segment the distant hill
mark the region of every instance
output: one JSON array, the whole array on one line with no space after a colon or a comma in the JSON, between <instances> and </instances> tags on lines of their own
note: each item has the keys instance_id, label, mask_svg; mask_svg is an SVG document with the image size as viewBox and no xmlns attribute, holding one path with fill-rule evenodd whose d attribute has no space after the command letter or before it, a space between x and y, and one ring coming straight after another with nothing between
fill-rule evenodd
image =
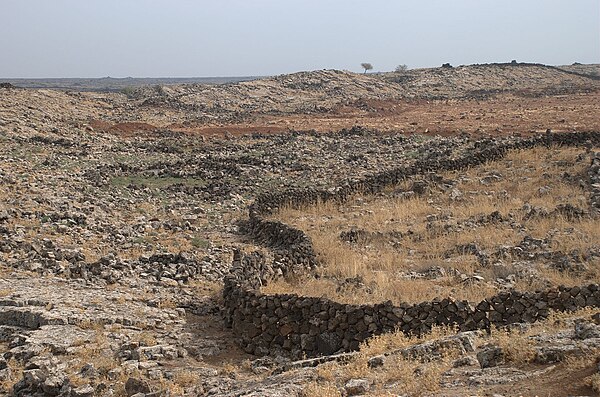
<instances>
[{"instance_id":1,"label":"distant hill","mask_svg":"<svg viewBox=\"0 0 600 397\"><path fill-rule=\"evenodd\" d=\"M308 71L263 78L249 77L183 79L112 79L44 79L38 80L0 79L0 93L12 98L23 97L24 104L53 99L57 113L70 109L70 98L87 97L91 106L87 118L99 118L99 114L106 111L106 103L123 109L125 105L144 114L168 113L176 116L171 118L197 122L238 122L262 115L320 114L341 111L346 107L355 108L369 108L369 101L482 99L501 94L534 97L600 91L600 65L574 65L557 67L538 64L509 63L430 68L395 72L366 74L335 70ZM28 85L54 89L33 90L11 89L12 86L23 87ZM114 91L83 93L77 91Z\"/></svg>"},{"instance_id":2,"label":"distant hill","mask_svg":"<svg viewBox=\"0 0 600 397\"><path fill-rule=\"evenodd\" d=\"M35 89L52 89L82 91L96 91L103 92L120 91L124 89L133 88L142 86L161 85L186 84L218 84L231 83L254 80L261 77L255 76L245 76L243 77L208 77L186 78L114 78L110 77L98 78L53 78L31 79L22 79L0 78L0 82L9 83L16 87Z\"/></svg>"},{"instance_id":3,"label":"distant hill","mask_svg":"<svg viewBox=\"0 0 600 397\"><path fill-rule=\"evenodd\" d=\"M339 105L350 104L360 100L421 99L442 99L479 98L502 93L529 96L554 95L565 93L585 92L600 89L600 78L594 72L600 69L598 65L590 65L575 67L557 67L538 64L511 63L507 64L490 64L418 69L397 73L360 74L336 70L326 70L303 72L222 85L187 84L181 85L142 87L130 93L130 98L137 100L141 105L164 107L192 112L197 115L221 119L236 118L242 115L257 114L281 114L326 112Z\"/></svg>"},{"instance_id":4,"label":"distant hill","mask_svg":"<svg viewBox=\"0 0 600 397\"><path fill-rule=\"evenodd\" d=\"M176 94L184 102L197 102L192 98L202 94L216 100L215 91L221 91L228 96L236 91L247 93L259 98L266 88L275 90L268 95L296 91L300 94L310 92L325 92L342 94L347 98L354 97L389 96L391 90L395 91L393 96L431 98L446 98L466 96L477 93L528 90L538 91L550 87L588 87L591 80L600 80L600 65L576 63L572 65L558 66L523 63L504 63L435 68L412 69L399 73L395 72L364 74L332 70L302 72L271 77L266 76L168 78L114 78L110 77L98 78L60 78L22 79L0 78L0 83L7 83L20 88L112 92L125 90L131 94L133 89L142 88L147 95L156 96L156 86L170 87L177 86L162 93ZM224 84L228 87L205 87ZM376 79L387 83L382 86ZM364 84L371 84L370 89Z\"/></svg>"},{"instance_id":5,"label":"distant hill","mask_svg":"<svg viewBox=\"0 0 600 397\"><path fill-rule=\"evenodd\" d=\"M564 93L583 92L600 88L600 65L575 65L558 67L540 64L518 63L480 64L452 67L416 69L398 73L394 72L379 74L379 78L398 85L406 97L413 97L429 99L441 99L484 96L500 93L513 93L521 95L548 95Z\"/></svg>"}]
</instances>

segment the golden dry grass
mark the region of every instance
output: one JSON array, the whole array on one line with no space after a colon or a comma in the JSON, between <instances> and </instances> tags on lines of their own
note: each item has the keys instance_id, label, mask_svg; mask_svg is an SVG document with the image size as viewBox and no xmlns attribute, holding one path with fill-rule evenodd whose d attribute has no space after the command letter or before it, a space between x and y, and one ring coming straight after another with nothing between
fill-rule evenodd
<instances>
[{"instance_id":1,"label":"golden dry grass","mask_svg":"<svg viewBox=\"0 0 600 397\"><path fill-rule=\"evenodd\" d=\"M12 295L14 292L15 291L11 288L3 288L5 289L0 289L0 297L4 297Z\"/></svg>"},{"instance_id":2,"label":"golden dry grass","mask_svg":"<svg viewBox=\"0 0 600 397\"><path fill-rule=\"evenodd\" d=\"M434 395L440 388L444 373L452 367L453 360L459 357L459 352L450 350L442 351L440 357L417 357L406 358L401 354L392 353L414 345L442 339L456 334L457 330L451 327L434 327L431 332L420 336L408 336L399 331L373 337L361 344L359 352L348 363L331 362L320 365L316 370L316 380L305 388L306 392L321 391L331 393L341 390L349 379L368 379L372 384L372 388L366 395L373 396L404 395L416 396L423 395ZM589 318L598 311L590 308L585 308L574 312L551 312L547 319L533 324L523 332L514 331L510 333L504 329L493 328L490 335L483 338L476 338L475 343L481 345L491 343L502 346L507 362L518 368L525 368L535 359L536 344L534 336L555 333L571 327L574 319ZM577 371L594 365L599 351L590 351L588 355L567 357L565 363L569 371ZM373 369L368 366L369 358L388 352L383 366ZM587 381L592 386L598 382L599 377L590 377Z\"/></svg>"},{"instance_id":3,"label":"golden dry grass","mask_svg":"<svg viewBox=\"0 0 600 397\"><path fill-rule=\"evenodd\" d=\"M184 369L174 372L173 378L173 382L178 385L183 387L187 387L196 385L200 384L201 380L201 376L196 372Z\"/></svg>"},{"instance_id":4,"label":"golden dry grass","mask_svg":"<svg viewBox=\"0 0 600 397\"><path fill-rule=\"evenodd\" d=\"M496 329L492 331L492 338L497 345L502 348L506 361L520 365L525 364L533 361L536 355L535 343L529 338L530 333L511 332L505 329Z\"/></svg>"},{"instance_id":5,"label":"golden dry grass","mask_svg":"<svg viewBox=\"0 0 600 397\"><path fill-rule=\"evenodd\" d=\"M155 346L157 343L156 337L153 333L145 331L141 331L138 335L136 339L142 346Z\"/></svg>"},{"instance_id":6,"label":"golden dry grass","mask_svg":"<svg viewBox=\"0 0 600 397\"><path fill-rule=\"evenodd\" d=\"M456 330L452 328L434 328L431 333L418 337L414 336L408 337L399 331L374 337L363 343L357 356L347 363L330 362L319 366L316 371L317 379L305 388L305 396L310 392L322 391L326 395L337 396L340 390L349 379L368 379L373 386L367 395L377 396L407 394L412 396L427 395L440 389L440 381L442 374L451 367L451 362L455 355L452 351L445 352L438 360L423 362L421 357L406 358L399 354L394 354L387 357L384 366L374 370L367 365L369 358L384 353L404 348L413 345L455 334Z\"/></svg>"},{"instance_id":7,"label":"golden dry grass","mask_svg":"<svg viewBox=\"0 0 600 397\"><path fill-rule=\"evenodd\" d=\"M501 266L482 267L474 255L456 252L456 246L473 243L487 253L492 253L504 246L516 246L527 236L550 239L550 250L567 253L600 248L600 220L589 217L574 220L562 215L527 218L524 206L528 205L553 210L560 204L569 204L584 209L588 208L588 192L578 181L584 180L589 158L578 148L534 148L536 149L510 152L505 159L465 171L441 173L441 177L454 183L450 189L430 183L430 194L407 198L398 197L394 192L409 190L412 179L387 190L387 194L374 197L357 196L342 204L327 202L300 209L285 208L273 216L303 230L310 236L322 265L319 279L307 274L271 283L262 290L267 293L297 293L301 295L322 296L347 303L373 303L391 299L394 303L417 302L447 296L474 301L496 294L499 288L492 282L515 271L512 263L519 258L502 258L497 261ZM550 268L542 259L527 263L538 276L517 278L513 286L524 291L544 288L551 284L579 284L597 280L600 263L597 259L582 260L588 271L581 273L563 272ZM340 232L359 229L371 232L401 232L402 238L377 238L352 245L339 239ZM406 273L422 271L433 267L445 269L446 275L433 280L422 278L407 278ZM490 214L496 210L505 218L510 218L516 227L507 222L480 224L473 222L476 217ZM470 283L456 276L457 272L468 276L481 275L487 282ZM462 193L458 200L451 197L452 188ZM350 278L357 278L361 283L343 282ZM435 215L437 219L428 220L428 215Z\"/></svg>"},{"instance_id":8,"label":"golden dry grass","mask_svg":"<svg viewBox=\"0 0 600 397\"><path fill-rule=\"evenodd\" d=\"M326 397L341 397L342 395L340 391L334 384L328 382L322 383L315 382L311 382L304 387L301 395L304 397L313 397L317 396Z\"/></svg>"},{"instance_id":9,"label":"golden dry grass","mask_svg":"<svg viewBox=\"0 0 600 397\"><path fill-rule=\"evenodd\" d=\"M600 393L600 373L597 373L587 378L588 384L592 389L595 393Z\"/></svg>"}]
</instances>

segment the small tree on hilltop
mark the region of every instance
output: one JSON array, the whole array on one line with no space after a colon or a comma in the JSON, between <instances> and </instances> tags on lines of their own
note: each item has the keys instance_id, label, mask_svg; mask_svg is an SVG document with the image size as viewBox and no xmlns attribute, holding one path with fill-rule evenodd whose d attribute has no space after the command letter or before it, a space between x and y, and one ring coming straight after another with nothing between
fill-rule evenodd
<instances>
[{"instance_id":1,"label":"small tree on hilltop","mask_svg":"<svg viewBox=\"0 0 600 397\"><path fill-rule=\"evenodd\" d=\"M364 73L366 73L368 71L373 69L373 68L372 64L368 63L361 63L361 67L365 70Z\"/></svg>"},{"instance_id":2,"label":"small tree on hilltop","mask_svg":"<svg viewBox=\"0 0 600 397\"><path fill-rule=\"evenodd\" d=\"M398 65L395 69L395 72L400 73L405 72L409 69L408 68L406 64L400 64L402 65Z\"/></svg>"}]
</instances>

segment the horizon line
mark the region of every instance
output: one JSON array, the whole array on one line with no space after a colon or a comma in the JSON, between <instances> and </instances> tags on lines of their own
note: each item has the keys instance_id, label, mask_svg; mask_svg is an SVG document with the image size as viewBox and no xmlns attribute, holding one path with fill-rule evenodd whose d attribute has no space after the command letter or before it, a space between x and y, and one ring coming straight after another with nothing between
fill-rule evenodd
<instances>
[{"instance_id":1,"label":"horizon line","mask_svg":"<svg viewBox=\"0 0 600 397\"><path fill-rule=\"evenodd\" d=\"M80 79L88 79L92 80L107 79L123 80L130 79L220 79L243 78L264 78L306 72L324 71L329 70L336 71L340 71L358 74L370 74L391 73L395 70L384 71L358 72L346 69L328 68L322 68L320 69L305 69L292 72L272 74L252 75L237 75L197 76L153 76L135 77L131 76L119 77L108 76L94 77L73 77L0 77L0 80L57 80ZM537 62L521 62L517 61L516 65L541 65L558 67L559 66L587 65L589 66L600 65L600 63L589 63L575 62L567 64L549 64ZM494 62L476 63L453 65L451 67L479 66L490 65L510 65L512 61L507 62ZM441 68L442 64L438 66L433 66L408 68L408 70L433 69Z\"/></svg>"}]
</instances>

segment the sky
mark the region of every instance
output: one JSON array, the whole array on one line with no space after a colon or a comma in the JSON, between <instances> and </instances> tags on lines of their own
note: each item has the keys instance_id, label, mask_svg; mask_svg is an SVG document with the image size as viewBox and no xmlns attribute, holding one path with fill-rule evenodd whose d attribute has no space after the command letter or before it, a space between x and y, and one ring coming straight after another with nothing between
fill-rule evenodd
<instances>
[{"instance_id":1,"label":"sky","mask_svg":"<svg viewBox=\"0 0 600 397\"><path fill-rule=\"evenodd\" d=\"M390 71L402 63L411 68L439 66L447 62L456 65L478 63L519 61L551 64L600 63L600 0L239 0L0 0L0 78L94 77L181 77L274 75L304 70L333 69L361 71L361 62L371 62L374 71Z\"/></svg>"}]
</instances>

